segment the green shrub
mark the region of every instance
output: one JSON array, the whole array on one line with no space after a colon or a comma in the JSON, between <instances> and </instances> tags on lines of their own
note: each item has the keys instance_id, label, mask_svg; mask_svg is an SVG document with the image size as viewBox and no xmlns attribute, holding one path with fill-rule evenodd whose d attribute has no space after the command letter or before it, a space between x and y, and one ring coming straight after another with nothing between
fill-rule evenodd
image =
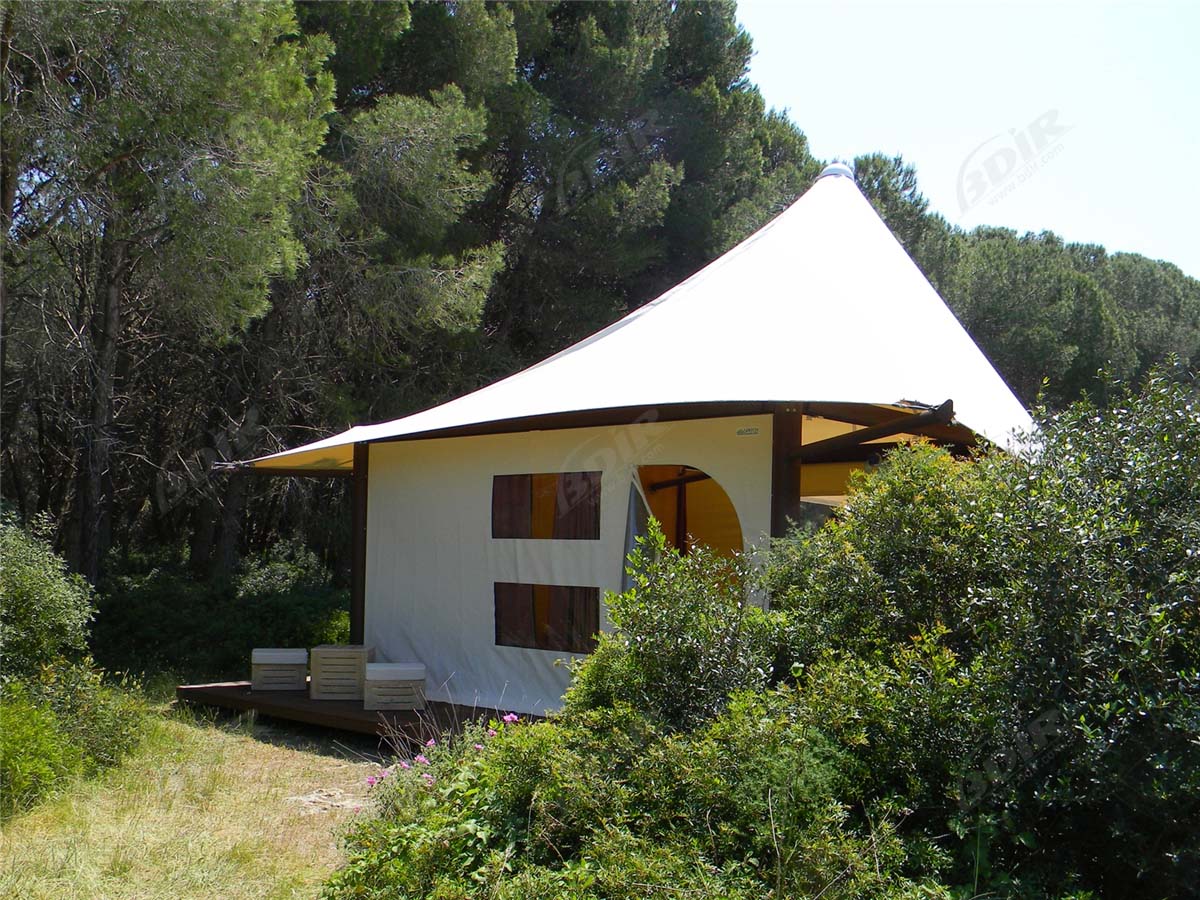
<instances>
[{"instance_id":1,"label":"green shrub","mask_svg":"<svg viewBox=\"0 0 1200 900\"><path fill-rule=\"evenodd\" d=\"M947 627L943 643L961 653L975 648L994 624L990 615L982 622L974 616L981 592L1005 579L1007 564L1000 549L989 536L991 519L997 514L1004 486L992 476L988 461L966 464L944 451L925 444L891 453L879 469L851 477L851 501L815 532L799 530L775 543L762 578L773 608L791 614L794 658L806 664L828 650L847 651L866 658L879 652L886 656L924 628Z\"/></svg>"},{"instance_id":2,"label":"green shrub","mask_svg":"<svg viewBox=\"0 0 1200 900\"><path fill-rule=\"evenodd\" d=\"M62 731L81 754L83 775L90 775L116 764L135 747L142 735L149 709L139 685L126 679L111 683L106 682L104 672L93 667L89 659L81 663L65 663L44 667L37 679L29 683L29 694L55 715Z\"/></svg>"},{"instance_id":3,"label":"green shrub","mask_svg":"<svg viewBox=\"0 0 1200 900\"><path fill-rule=\"evenodd\" d=\"M143 733L149 707L135 684L106 684L102 673L86 662L60 662L43 668L36 677L27 681L9 680L0 692L0 810L6 818L70 784L73 778L90 776L116 764L137 745Z\"/></svg>"},{"instance_id":4,"label":"green shrub","mask_svg":"<svg viewBox=\"0 0 1200 900\"><path fill-rule=\"evenodd\" d=\"M597 650L577 668L566 702L568 712L611 705L623 699L669 729L687 729L718 714L732 692L768 683L773 647L767 614L748 601L748 564L743 557L726 558L700 546L685 556L668 546L659 525L652 521L649 533L639 541L629 558L630 590L607 598L609 618L615 630L601 636Z\"/></svg>"},{"instance_id":5,"label":"green shrub","mask_svg":"<svg viewBox=\"0 0 1200 900\"><path fill-rule=\"evenodd\" d=\"M66 655L84 650L91 611L91 589L82 579L67 573L64 562L41 540L7 519L0 523L0 550L2 554L0 633L4 654L4 678L0 680L0 815L8 817L68 784L74 777L91 775L118 762L138 742L148 709L138 687L127 682L106 685L104 674L86 658L71 660Z\"/></svg>"},{"instance_id":6,"label":"green shrub","mask_svg":"<svg viewBox=\"0 0 1200 900\"><path fill-rule=\"evenodd\" d=\"M68 653L80 652L85 648L88 624L93 615L92 592L85 580L68 572L64 561L54 553L46 542L22 528L7 514L0 521L0 677L32 676L40 666Z\"/></svg>"},{"instance_id":7,"label":"green shrub","mask_svg":"<svg viewBox=\"0 0 1200 900\"><path fill-rule=\"evenodd\" d=\"M191 679L247 677L251 650L256 646L314 646L324 643L346 643L349 635L349 592L335 587L315 555L296 544L278 544L260 558L248 559L232 580L197 581L182 560L164 553L132 555L102 587L92 642L93 652L105 667L146 673L167 670Z\"/></svg>"},{"instance_id":8,"label":"green shrub","mask_svg":"<svg viewBox=\"0 0 1200 900\"><path fill-rule=\"evenodd\" d=\"M36 702L20 682L11 681L0 687L0 818L6 819L60 789L83 770L83 753L60 725L58 718L49 706Z\"/></svg>"},{"instance_id":9,"label":"green shrub","mask_svg":"<svg viewBox=\"0 0 1200 900\"><path fill-rule=\"evenodd\" d=\"M860 479L846 508L823 530L778 544L768 576L774 599L792 620L796 661L808 665L800 687L816 701L823 727L836 734L839 719L862 725L860 758L872 773L872 792L898 791L924 809L929 830L947 829L962 835L962 870L1012 895L1095 890L1114 895L1195 896L1200 850L1194 839L1200 802L1200 746L1192 739L1200 722L1200 552L1200 422L1195 385L1154 377L1142 393L1103 411L1084 402L1045 420L1027 458L992 454L966 464L928 447L893 453L874 475ZM933 670L904 655L908 646L932 637L947 654ZM866 691L856 698L845 694L858 683ZM913 775L908 786L897 780L907 767Z\"/></svg>"},{"instance_id":10,"label":"green shrub","mask_svg":"<svg viewBox=\"0 0 1200 900\"><path fill-rule=\"evenodd\" d=\"M468 729L465 736L396 765L374 790L378 817L357 821L347 836L347 864L328 882L327 895L334 898L534 897L627 898L688 895L725 897L802 896L825 890L829 897L906 896L910 872L931 867L897 831L895 810L875 806L877 816L859 820L837 796L848 787L844 754L817 730L802 722L787 690L736 695L727 711L696 732L660 732L629 706L585 711L543 722Z\"/></svg>"}]
</instances>

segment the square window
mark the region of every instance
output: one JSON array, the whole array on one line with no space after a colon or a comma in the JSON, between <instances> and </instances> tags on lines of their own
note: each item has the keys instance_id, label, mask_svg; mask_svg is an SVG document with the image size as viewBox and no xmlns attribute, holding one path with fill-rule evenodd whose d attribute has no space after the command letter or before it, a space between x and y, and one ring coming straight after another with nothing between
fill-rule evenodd
<instances>
[{"instance_id":1,"label":"square window","mask_svg":"<svg viewBox=\"0 0 1200 900\"><path fill-rule=\"evenodd\" d=\"M495 640L497 645L514 646L574 653L587 653L594 649L596 634L599 630L599 587L565 586L497 582L494 586L495 624Z\"/></svg>"},{"instance_id":2,"label":"square window","mask_svg":"<svg viewBox=\"0 0 1200 900\"><path fill-rule=\"evenodd\" d=\"M493 476L492 496L492 538L582 540L598 540L600 536L600 500L601 472L542 473Z\"/></svg>"}]
</instances>

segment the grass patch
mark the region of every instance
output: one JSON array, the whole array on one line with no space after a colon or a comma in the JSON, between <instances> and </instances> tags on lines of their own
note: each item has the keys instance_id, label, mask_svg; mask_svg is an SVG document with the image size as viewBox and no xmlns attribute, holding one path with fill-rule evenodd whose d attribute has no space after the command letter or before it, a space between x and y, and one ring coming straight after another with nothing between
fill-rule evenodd
<instances>
[{"instance_id":1,"label":"grass patch","mask_svg":"<svg viewBox=\"0 0 1200 900\"><path fill-rule=\"evenodd\" d=\"M10 821L0 832L0 896L27 898L286 898L315 896L323 879L342 861L338 835L365 802L365 777L379 766L363 754L364 746L347 746L316 732L277 729L247 718L231 720L202 719L185 712L152 719L141 747L121 765Z\"/></svg>"}]
</instances>

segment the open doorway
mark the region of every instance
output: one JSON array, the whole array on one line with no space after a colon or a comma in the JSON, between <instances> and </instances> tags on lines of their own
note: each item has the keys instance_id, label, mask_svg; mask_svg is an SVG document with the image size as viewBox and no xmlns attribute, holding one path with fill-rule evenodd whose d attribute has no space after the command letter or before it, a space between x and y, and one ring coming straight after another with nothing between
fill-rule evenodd
<instances>
[{"instance_id":1,"label":"open doorway","mask_svg":"<svg viewBox=\"0 0 1200 900\"><path fill-rule=\"evenodd\" d=\"M637 472L638 485L649 511L659 522L669 543L685 554L698 544L703 544L720 554L730 556L743 550L742 529L734 506L726 492L715 479L697 468L685 465L654 465L638 467Z\"/></svg>"}]
</instances>

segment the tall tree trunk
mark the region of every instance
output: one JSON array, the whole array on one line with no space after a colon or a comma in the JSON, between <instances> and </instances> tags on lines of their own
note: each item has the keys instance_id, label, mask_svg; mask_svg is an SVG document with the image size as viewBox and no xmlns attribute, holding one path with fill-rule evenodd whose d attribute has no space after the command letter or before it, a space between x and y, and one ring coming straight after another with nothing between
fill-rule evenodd
<instances>
[{"instance_id":1,"label":"tall tree trunk","mask_svg":"<svg viewBox=\"0 0 1200 900\"><path fill-rule=\"evenodd\" d=\"M192 518L192 530L189 539L189 565L193 574L198 578L207 578L212 574L214 548L220 511L219 506L215 499L209 492L205 492L201 500L194 510Z\"/></svg>"},{"instance_id":2,"label":"tall tree trunk","mask_svg":"<svg viewBox=\"0 0 1200 900\"><path fill-rule=\"evenodd\" d=\"M247 497L247 480L252 476L238 474L227 478L227 483L223 496L219 536L213 562L214 572L217 576L231 576L239 563L242 532L242 523Z\"/></svg>"},{"instance_id":3,"label":"tall tree trunk","mask_svg":"<svg viewBox=\"0 0 1200 900\"><path fill-rule=\"evenodd\" d=\"M14 10L12 4L7 4L4 11L3 21L0 25L0 105L5 113L0 118L0 133L5 134L0 140L0 268L0 358L0 390L6 386L7 317L9 308L6 283L11 275L10 235L18 183L17 162L19 154L10 130L5 127L15 105L12 82L8 69L11 55L11 41L14 28Z\"/></svg>"},{"instance_id":4,"label":"tall tree trunk","mask_svg":"<svg viewBox=\"0 0 1200 900\"><path fill-rule=\"evenodd\" d=\"M127 245L111 235L111 225L106 225L102 239L92 319L90 326L92 356L90 376L89 416L83 431L83 464L80 472L81 484L78 496L79 551L78 570L94 584L99 578L101 561L110 544L110 521L112 500L110 471L113 445L113 405L118 347L122 323L122 302L127 268Z\"/></svg>"}]
</instances>

